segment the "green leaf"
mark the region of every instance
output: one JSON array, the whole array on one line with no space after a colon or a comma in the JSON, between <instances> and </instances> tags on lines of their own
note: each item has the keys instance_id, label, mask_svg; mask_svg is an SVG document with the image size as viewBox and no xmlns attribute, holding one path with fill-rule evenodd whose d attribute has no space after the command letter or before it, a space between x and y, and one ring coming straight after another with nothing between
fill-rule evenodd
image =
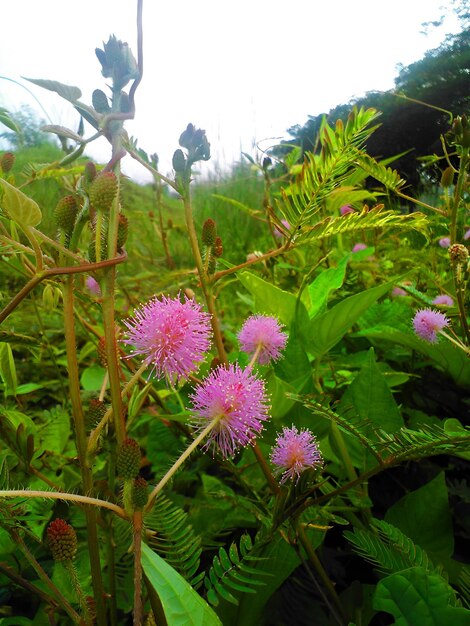
<instances>
[{"instance_id":1,"label":"green leaf","mask_svg":"<svg viewBox=\"0 0 470 626\"><path fill-rule=\"evenodd\" d=\"M64 99L74 103L82 96L82 92L79 88L74 86L70 86L54 80L40 79L36 79L24 77L24 79L34 84L50 91L56 92L60 96Z\"/></svg>"},{"instance_id":2,"label":"green leaf","mask_svg":"<svg viewBox=\"0 0 470 626\"><path fill-rule=\"evenodd\" d=\"M2 123L6 126L11 130L17 133L20 133L20 130L17 125L11 118L9 115L8 111L2 107L0 107L0 123Z\"/></svg>"},{"instance_id":3,"label":"green leaf","mask_svg":"<svg viewBox=\"0 0 470 626\"><path fill-rule=\"evenodd\" d=\"M455 598L454 591L442 577L435 573L427 573L422 567L415 567L391 575L385 578L378 583L373 599L373 606L376 610L391 613L395 619L394 626L467 626L470 622L470 613L467 609L455 606Z\"/></svg>"},{"instance_id":4,"label":"green leaf","mask_svg":"<svg viewBox=\"0 0 470 626\"><path fill-rule=\"evenodd\" d=\"M1 206L6 212L9 218L11 219L22 227L35 226L41 221L42 217L41 211L37 203L5 180L0 178L0 186L4 192L1 198Z\"/></svg>"},{"instance_id":5,"label":"green leaf","mask_svg":"<svg viewBox=\"0 0 470 626\"><path fill-rule=\"evenodd\" d=\"M323 311L326 306L330 292L341 287L343 284L346 272L347 264L351 255L347 255L339 262L337 267L333 268L329 268L321 272L316 278L308 287L308 292L311 304L308 310L309 317L311 318Z\"/></svg>"},{"instance_id":6,"label":"green leaf","mask_svg":"<svg viewBox=\"0 0 470 626\"><path fill-rule=\"evenodd\" d=\"M452 522L448 501L448 494L443 471L432 480L420 488L407 494L387 511L384 519L398 528L426 551L443 559L450 557L453 553L454 545Z\"/></svg>"},{"instance_id":7,"label":"green leaf","mask_svg":"<svg viewBox=\"0 0 470 626\"><path fill-rule=\"evenodd\" d=\"M142 547L142 564L145 574L159 596L168 623L172 626L222 626L222 624L214 611L204 600L179 574L145 544Z\"/></svg>"},{"instance_id":8,"label":"green leaf","mask_svg":"<svg viewBox=\"0 0 470 626\"><path fill-rule=\"evenodd\" d=\"M0 343L0 376L2 379L5 386L5 395L16 395L17 383L17 377L15 364L11 347L8 343Z\"/></svg>"},{"instance_id":9,"label":"green leaf","mask_svg":"<svg viewBox=\"0 0 470 626\"><path fill-rule=\"evenodd\" d=\"M86 391L98 391L101 389L106 371L103 367L97 365L93 365L93 366L86 368L83 372L81 376L80 381L82 388Z\"/></svg>"},{"instance_id":10,"label":"green leaf","mask_svg":"<svg viewBox=\"0 0 470 626\"><path fill-rule=\"evenodd\" d=\"M320 356L326 353L340 341L347 332L357 321L366 310L382 296L389 292L397 280L395 280L353 295L343 300L325 313L311 320L308 327L307 340L307 349L316 356Z\"/></svg>"},{"instance_id":11,"label":"green leaf","mask_svg":"<svg viewBox=\"0 0 470 626\"><path fill-rule=\"evenodd\" d=\"M404 425L400 412L384 378L376 363L374 349L370 348L367 359L359 373L349 386L342 398L341 403L345 408L349 405L354 406L357 414L386 432L393 433Z\"/></svg>"},{"instance_id":12,"label":"green leaf","mask_svg":"<svg viewBox=\"0 0 470 626\"><path fill-rule=\"evenodd\" d=\"M246 271L242 271L237 273L239 279L248 291L252 294L256 311L270 315L275 315L285 326L290 326L294 320L298 310L301 320L303 318L307 319L307 314L304 305L298 301L297 297L293 294L285 291L254 274Z\"/></svg>"}]
</instances>

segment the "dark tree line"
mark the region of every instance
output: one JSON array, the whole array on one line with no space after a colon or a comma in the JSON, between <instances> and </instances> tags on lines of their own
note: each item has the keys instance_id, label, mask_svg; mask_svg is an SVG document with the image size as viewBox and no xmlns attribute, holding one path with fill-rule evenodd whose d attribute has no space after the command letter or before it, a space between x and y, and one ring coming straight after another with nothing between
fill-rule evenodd
<instances>
[{"instance_id":1,"label":"dark tree line","mask_svg":"<svg viewBox=\"0 0 470 626\"><path fill-rule=\"evenodd\" d=\"M387 92L369 92L363 97L348 103L339 105L326 114L328 122L333 123L338 119L345 120L353 105L375 108L382 112L381 125L371 136L367 145L368 152L374 157L387 158L409 150L406 154L392 164L412 185L418 185L423 179L423 162L419 159L434 154L442 154L440 136L448 130L450 125L450 115L470 114L470 26L466 26L459 34L448 37L441 46L426 53L423 59L401 69L395 81L395 89ZM303 126L297 125L287 130L292 139L286 140L274 153L280 156L290 149L289 145L301 146L302 151L314 151L316 137L324 114L316 116L311 116ZM428 177L439 177L438 167L428 170Z\"/></svg>"}]
</instances>

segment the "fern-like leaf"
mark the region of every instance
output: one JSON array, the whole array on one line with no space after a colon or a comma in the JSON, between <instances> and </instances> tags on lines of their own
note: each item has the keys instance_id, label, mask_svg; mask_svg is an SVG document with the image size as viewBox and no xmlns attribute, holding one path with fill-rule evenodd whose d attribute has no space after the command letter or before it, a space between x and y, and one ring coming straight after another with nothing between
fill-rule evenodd
<instances>
[{"instance_id":1,"label":"fern-like leaf","mask_svg":"<svg viewBox=\"0 0 470 626\"><path fill-rule=\"evenodd\" d=\"M370 530L355 529L354 532L344 531L344 535L353 546L356 552L373 564L381 571L385 573L394 573L412 567L419 566L430 572L441 571L433 563L425 551L396 527L383 521L373 519L373 525L377 532Z\"/></svg>"},{"instance_id":2,"label":"fern-like leaf","mask_svg":"<svg viewBox=\"0 0 470 626\"><path fill-rule=\"evenodd\" d=\"M243 534L240 540L238 549L236 543L231 543L228 553L223 547L219 548L218 554L214 557L212 565L204 580L208 601L216 607L219 603L219 597L231 603L238 605L238 599L233 595L232 591L244 593L257 593L252 587L267 584L260 578L269 574L257 568L250 566L249 562L259 562L260 558L253 555L254 548L249 534Z\"/></svg>"},{"instance_id":3,"label":"fern-like leaf","mask_svg":"<svg viewBox=\"0 0 470 626\"><path fill-rule=\"evenodd\" d=\"M310 227L304 228L296 238L296 243L300 243L304 240L320 239L340 234L383 228L389 230L393 228L406 229L413 229L423 231L427 228L427 221L425 215L418 212L406 215L402 215L394 211L384 209L383 205L378 205L370 209L365 208L362 212L354 212L343 216L333 217L329 216Z\"/></svg>"},{"instance_id":4,"label":"fern-like leaf","mask_svg":"<svg viewBox=\"0 0 470 626\"><path fill-rule=\"evenodd\" d=\"M164 496L159 495L150 515L146 517L145 521L147 529L153 532L149 540L149 545L190 583L196 585L199 577L195 580L195 575L199 567L201 551L201 540L192 527L187 513Z\"/></svg>"},{"instance_id":5,"label":"fern-like leaf","mask_svg":"<svg viewBox=\"0 0 470 626\"><path fill-rule=\"evenodd\" d=\"M387 189L397 192L405 185L405 180L401 178L396 170L393 170L385 165L378 162L367 154L357 152L356 164L369 175L385 186Z\"/></svg>"},{"instance_id":6,"label":"fern-like leaf","mask_svg":"<svg viewBox=\"0 0 470 626\"><path fill-rule=\"evenodd\" d=\"M319 154L306 153L304 163L300 172L289 187L281 191L281 198L278 202L279 209L295 230L307 223L319 210L325 198L335 189L344 184L353 169L357 168L356 159L361 147L376 128L369 126L380 114L375 110L354 107L345 126L340 120L336 124L335 130L331 128L324 119L319 134L319 141L321 148Z\"/></svg>"}]
</instances>

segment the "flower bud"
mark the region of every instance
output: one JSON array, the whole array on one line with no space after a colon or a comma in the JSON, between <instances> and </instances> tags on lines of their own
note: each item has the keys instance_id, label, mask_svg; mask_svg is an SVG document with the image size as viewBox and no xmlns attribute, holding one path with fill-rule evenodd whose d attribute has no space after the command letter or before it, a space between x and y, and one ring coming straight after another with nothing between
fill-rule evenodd
<instances>
[{"instance_id":1,"label":"flower bud","mask_svg":"<svg viewBox=\"0 0 470 626\"><path fill-rule=\"evenodd\" d=\"M441 185L443 188L447 188L451 186L453 184L454 174L454 168L450 166L449 166L442 172L441 181Z\"/></svg>"},{"instance_id":2,"label":"flower bud","mask_svg":"<svg viewBox=\"0 0 470 626\"><path fill-rule=\"evenodd\" d=\"M92 94L92 102L93 106L98 113L103 114L109 113L111 109L106 95L101 89L95 89Z\"/></svg>"},{"instance_id":3,"label":"flower bud","mask_svg":"<svg viewBox=\"0 0 470 626\"><path fill-rule=\"evenodd\" d=\"M116 465L118 475L125 480L134 478L138 475L141 463L141 454L139 444L133 439L127 437L122 443L118 451Z\"/></svg>"},{"instance_id":4,"label":"flower bud","mask_svg":"<svg viewBox=\"0 0 470 626\"><path fill-rule=\"evenodd\" d=\"M77 551L77 537L74 528L63 520L58 518L49 524L47 531L47 539L54 561L59 562L73 560Z\"/></svg>"},{"instance_id":5,"label":"flower bud","mask_svg":"<svg viewBox=\"0 0 470 626\"><path fill-rule=\"evenodd\" d=\"M210 247L214 245L216 240L216 224L214 220L209 218L203 223L202 234L202 242L205 246Z\"/></svg>"},{"instance_id":6,"label":"flower bud","mask_svg":"<svg viewBox=\"0 0 470 626\"><path fill-rule=\"evenodd\" d=\"M9 151L4 153L3 154L0 159L0 167L4 174L6 174L10 172L14 164L15 158L15 154Z\"/></svg>"},{"instance_id":7,"label":"flower bud","mask_svg":"<svg viewBox=\"0 0 470 626\"><path fill-rule=\"evenodd\" d=\"M214 243L212 250L213 255L218 258L222 256L223 252L223 248L221 236L217 236Z\"/></svg>"},{"instance_id":8,"label":"flower bud","mask_svg":"<svg viewBox=\"0 0 470 626\"><path fill-rule=\"evenodd\" d=\"M449 247L449 253L452 264L466 265L468 261L469 257L469 253L466 247L462 244L454 244Z\"/></svg>"},{"instance_id":9,"label":"flower bud","mask_svg":"<svg viewBox=\"0 0 470 626\"><path fill-rule=\"evenodd\" d=\"M97 426L105 414L107 410L107 408L104 402L98 399L92 399L88 408L88 411L86 415L86 421L88 429L91 430Z\"/></svg>"},{"instance_id":10,"label":"flower bud","mask_svg":"<svg viewBox=\"0 0 470 626\"><path fill-rule=\"evenodd\" d=\"M180 174L185 172L186 166L186 159L182 150L178 148L174 153L172 159L172 164L173 168L176 172Z\"/></svg>"},{"instance_id":11,"label":"flower bud","mask_svg":"<svg viewBox=\"0 0 470 626\"><path fill-rule=\"evenodd\" d=\"M114 172L101 172L92 182L90 189L90 201L95 210L106 212L110 210L118 191L118 181Z\"/></svg>"},{"instance_id":12,"label":"flower bud","mask_svg":"<svg viewBox=\"0 0 470 626\"><path fill-rule=\"evenodd\" d=\"M59 200L59 201L55 208L53 216L57 226L67 233L70 233L73 229L76 217L78 213L79 207L76 197L73 195L67 195Z\"/></svg>"}]
</instances>

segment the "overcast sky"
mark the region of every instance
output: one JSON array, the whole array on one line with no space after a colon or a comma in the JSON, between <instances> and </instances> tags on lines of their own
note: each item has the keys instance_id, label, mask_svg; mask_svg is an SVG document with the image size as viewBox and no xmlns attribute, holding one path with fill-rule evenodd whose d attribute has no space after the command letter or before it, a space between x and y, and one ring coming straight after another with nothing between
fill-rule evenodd
<instances>
[{"instance_id":1,"label":"overcast sky","mask_svg":"<svg viewBox=\"0 0 470 626\"><path fill-rule=\"evenodd\" d=\"M139 140L139 145L149 153L158 152L163 174L171 170L171 155L178 146L178 137L189 121L206 130L213 154L212 162L229 163L239 159L241 150L255 154L254 143L267 148L281 138L287 138L287 127L307 122L308 115L317 115L368 91L393 89L398 64L408 65L441 43L446 33L459 30L454 18L426 36L420 33L423 22L437 19L443 12L443 0L331 0L325 3L318 0L224 0L144 0L144 76L136 97L136 119L126 124L127 131ZM108 92L95 52L111 34L128 43L136 55L135 0L12 0L2 14L2 34L0 38L0 75L18 81L29 88L40 101L53 123L77 128L78 116L70 104L63 103L59 97L26 82L21 77L52 79L81 88L83 102L90 104L92 91L98 87ZM33 97L24 89L10 81L0 80L0 104L13 111L26 103L44 117ZM103 139L87 152L102 162L109 160L109 147ZM126 156L123 170L132 176L145 181L145 173Z\"/></svg>"}]
</instances>

